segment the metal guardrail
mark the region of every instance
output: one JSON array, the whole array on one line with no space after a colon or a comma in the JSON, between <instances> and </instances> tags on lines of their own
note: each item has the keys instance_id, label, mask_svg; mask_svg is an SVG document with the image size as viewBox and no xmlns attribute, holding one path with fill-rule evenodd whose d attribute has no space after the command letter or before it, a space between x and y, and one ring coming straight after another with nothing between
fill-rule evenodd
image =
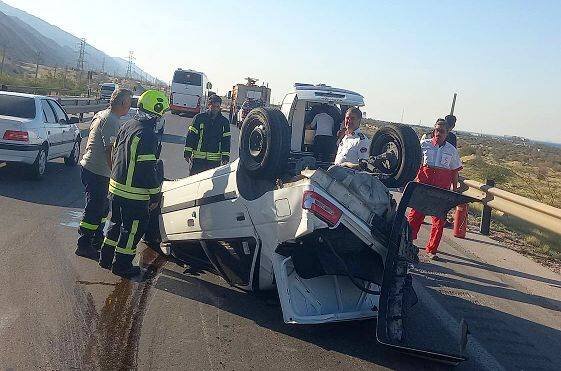
<instances>
[{"instance_id":1,"label":"metal guardrail","mask_svg":"<svg viewBox=\"0 0 561 371\"><path fill-rule=\"evenodd\" d=\"M472 180L464 179L460 181L461 186L459 191L464 194L475 198L481 201L485 207L495 209L505 213L519 218L529 223L561 235L561 209L524 197L505 191L495 187L491 184L485 184ZM482 224L482 233L484 225L490 223L490 212L486 214L484 209ZM488 221L483 219L488 218Z\"/></svg>"},{"instance_id":2,"label":"metal guardrail","mask_svg":"<svg viewBox=\"0 0 561 371\"><path fill-rule=\"evenodd\" d=\"M82 117L83 113L93 112L97 112L107 108L108 104L105 100L96 99L79 97L54 97L64 108L68 114L80 114L80 117Z\"/></svg>"}]
</instances>

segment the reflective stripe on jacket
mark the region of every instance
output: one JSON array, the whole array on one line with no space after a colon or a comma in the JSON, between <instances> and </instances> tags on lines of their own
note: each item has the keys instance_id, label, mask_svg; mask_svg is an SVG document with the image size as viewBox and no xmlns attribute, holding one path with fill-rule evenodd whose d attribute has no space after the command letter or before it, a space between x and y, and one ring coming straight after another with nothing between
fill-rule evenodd
<instances>
[{"instance_id":1,"label":"reflective stripe on jacket","mask_svg":"<svg viewBox=\"0 0 561 371\"><path fill-rule=\"evenodd\" d=\"M211 161L220 161L222 157L230 157L230 127L228 119L220 113L214 118L211 117L209 112L204 112L195 116L188 130L186 139L185 152L191 154L193 159L205 159Z\"/></svg>"},{"instance_id":2,"label":"reflective stripe on jacket","mask_svg":"<svg viewBox=\"0 0 561 371\"><path fill-rule=\"evenodd\" d=\"M131 120L123 124L118 134L113 151L113 165L109 187L109 192L126 199L144 201L150 200L151 196L160 192L160 183L157 176L156 165L156 154L158 141L153 129L155 124L154 120L139 121L137 120Z\"/></svg>"}]
</instances>

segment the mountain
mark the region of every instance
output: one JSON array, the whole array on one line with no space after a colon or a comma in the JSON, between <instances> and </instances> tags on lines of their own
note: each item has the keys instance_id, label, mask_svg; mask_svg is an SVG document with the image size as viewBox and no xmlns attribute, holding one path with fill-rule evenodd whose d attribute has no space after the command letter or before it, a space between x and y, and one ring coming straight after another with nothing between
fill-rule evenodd
<instances>
[{"instance_id":1,"label":"mountain","mask_svg":"<svg viewBox=\"0 0 561 371\"><path fill-rule=\"evenodd\" d=\"M70 67L76 66L80 42L79 38L35 16L7 4L0 0L0 27L0 47L7 41L10 46L9 53L10 57L29 62L34 62L38 50L45 56L41 63L48 65L56 64L60 66L66 65ZM127 61L121 58L110 56L87 43L84 69L99 70L103 67L104 71L114 74L125 75L127 67ZM139 78L143 75L153 79L154 77L150 76L136 66L133 66L133 78Z\"/></svg>"}]
</instances>

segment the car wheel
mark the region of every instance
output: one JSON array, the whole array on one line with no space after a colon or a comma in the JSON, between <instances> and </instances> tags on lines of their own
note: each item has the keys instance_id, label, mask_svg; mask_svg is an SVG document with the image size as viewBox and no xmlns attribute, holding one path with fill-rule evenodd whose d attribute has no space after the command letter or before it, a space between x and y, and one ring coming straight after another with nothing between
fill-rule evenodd
<instances>
[{"instance_id":1,"label":"car wheel","mask_svg":"<svg viewBox=\"0 0 561 371\"><path fill-rule=\"evenodd\" d=\"M285 169L287 164L290 147L290 130L286 119L282 112L276 109L266 108L259 108L251 111L242 123L241 129L239 150L240 164L252 177L264 179L274 179L279 177Z\"/></svg>"},{"instance_id":2,"label":"car wheel","mask_svg":"<svg viewBox=\"0 0 561 371\"><path fill-rule=\"evenodd\" d=\"M66 166L70 166L72 167L77 165L80 157L80 140L75 140L73 148L69 156L64 158L64 162Z\"/></svg>"},{"instance_id":3,"label":"car wheel","mask_svg":"<svg viewBox=\"0 0 561 371\"><path fill-rule=\"evenodd\" d=\"M30 166L29 171L29 177L35 180L39 180L43 178L46 172L47 158L47 149L44 147L40 149L40 150L34 163Z\"/></svg>"},{"instance_id":4,"label":"car wheel","mask_svg":"<svg viewBox=\"0 0 561 371\"><path fill-rule=\"evenodd\" d=\"M414 130L409 126L398 124L391 124L382 127L376 131L372 139L369 151L369 156L375 156L390 152L394 155L378 164L377 169L383 174L388 176L379 178L388 188L397 188L405 186L409 182L414 180L420 167L422 154L418 137Z\"/></svg>"}]
</instances>

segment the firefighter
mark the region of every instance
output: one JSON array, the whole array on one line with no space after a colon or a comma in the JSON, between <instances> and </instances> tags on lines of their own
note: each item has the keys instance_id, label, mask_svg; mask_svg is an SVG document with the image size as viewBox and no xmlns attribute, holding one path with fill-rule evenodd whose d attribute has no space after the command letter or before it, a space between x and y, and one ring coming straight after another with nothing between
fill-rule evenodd
<instances>
[{"instance_id":1,"label":"firefighter","mask_svg":"<svg viewBox=\"0 0 561 371\"><path fill-rule=\"evenodd\" d=\"M222 115L220 108L222 100L218 95L213 95L209 97L207 111L196 115L188 129L184 154L186 160L191 162L190 175L193 175L229 162L230 150L230 125L228 119Z\"/></svg>"},{"instance_id":2,"label":"firefighter","mask_svg":"<svg viewBox=\"0 0 561 371\"><path fill-rule=\"evenodd\" d=\"M158 178L156 166L156 155L158 144L157 138L154 132L154 125L169 107L169 101L163 92L152 90L148 90L141 95L138 101L138 113L133 120L129 121L122 126L118 133L113 152L114 163L109 184L109 191L111 198L111 217L108 230L102 246L99 264L102 268L111 269L114 274L124 277L131 277L140 274L140 268L132 264L136 251L136 246L144 232L148 223L149 211L157 206L156 198L160 190L160 182Z\"/></svg>"},{"instance_id":3,"label":"firefighter","mask_svg":"<svg viewBox=\"0 0 561 371\"><path fill-rule=\"evenodd\" d=\"M79 238L77 244L76 255L93 259L97 261L99 257L99 252L103 239L103 230L109 209L108 194L109 179L112 165L111 152L120 124L120 117L128 113L131 103L132 91L125 89L116 89L111 96L109 103L109 108L96 114L92 120L85 152L80 162L81 166L81 180L85 190L86 203L83 216L79 226Z\"/></svg>"},{"instance_id":4,"label":"firefighter","mask_svg":"<svg viewBox=\"0 0 561 371\"><path fill-rule=\"evenodd\" d=\"M457 149L446 140L449 129L447 122L443 119L437 119L432 137L421 141L421 148L423 155L423 163L417 175L417 181L421 183L427 184L446 189L451 189L456 192L458 181L458 173L462 168L461 161ZM433 216L430 236L426 246L426 252L432 260L438 260L437 251L443 232L445 220ZM412 209L408 216L408 220L411 226L413 238L415 240L425 217L419 210Z\"/></svg>"}]
</instances>

